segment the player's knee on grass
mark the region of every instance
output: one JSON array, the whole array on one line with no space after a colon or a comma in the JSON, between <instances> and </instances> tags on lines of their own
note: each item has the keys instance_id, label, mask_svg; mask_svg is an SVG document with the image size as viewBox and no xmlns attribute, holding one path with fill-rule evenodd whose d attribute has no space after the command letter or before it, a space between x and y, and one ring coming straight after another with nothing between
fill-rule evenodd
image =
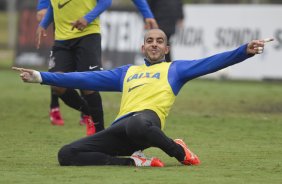
<instances>
[{"instance_id":1,"label":"player's knee on grass","mask_svg":"<svg viewBox=\"0 0 282 184\"><path fill-rule=\"evenodd\" d=\"M68 145L63 146L59 151L58 154L58 160L60 165L63 166L68 166L72 165L72 161L73 155L74 154L70 146Z\"/></svg>"}]
</instances>

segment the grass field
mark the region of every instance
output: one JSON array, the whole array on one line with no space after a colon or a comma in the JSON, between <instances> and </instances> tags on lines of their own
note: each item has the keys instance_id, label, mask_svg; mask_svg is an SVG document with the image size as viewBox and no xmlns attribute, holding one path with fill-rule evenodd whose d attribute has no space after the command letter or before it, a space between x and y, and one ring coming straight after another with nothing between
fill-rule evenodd
<instances>
[{"instance_id":1,"label":"grass field","mask_svg":"<svg viewBox=\"0 0 282 184\"><path fill-rule=\"evenodd\" d=\"M198 154L202 162L201 166L191 167L183 166L157 149L146 149L146 154L159 157L166 163L166 167L158 168L112 167L108 166L76 167L59 167L56 156L58 150L61 146L85 135L85 127L78 125L79 113L73 111L61 103L65 124L64 128L51 126L48 117L49 95L49 87L35 84L25 84L20 81L17 73L3 70L0 73L0 118L1 123L0 135L1 139L0 150L0 184L18 183L29 184L36 183L51 184L55 183L66 184L88 183L119 184L158 184L162 183L175 184L191 183L196 184L210 183L223 184L236 184L240 183L253 184L263 183L280 184L282 180L282 83L246 82L214 81L206 80L196 80L187 84L179 95L167 121L165 132L172 138L184 138L194 152ZM120 93L103 93L103 99L107 126L114 118L118 110L120 98Z\"/></svg>"}]
</instances>

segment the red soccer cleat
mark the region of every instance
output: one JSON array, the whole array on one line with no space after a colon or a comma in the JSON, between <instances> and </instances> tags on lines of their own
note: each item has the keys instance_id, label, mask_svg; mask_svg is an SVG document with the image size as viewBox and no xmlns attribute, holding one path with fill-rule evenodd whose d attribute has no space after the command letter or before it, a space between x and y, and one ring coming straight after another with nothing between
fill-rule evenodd
<instances>
[{"instance_id":1,"label":"red soccer cleat","mask_svg":"<svg viewBox=\"0 0 282 184\"><path fill-rule=\"evenodd\" d=\"M164 167L164 163L160 160L158 158L154 158L154 157L149 159L145 157L144 153L140 151L135 151L137 152L134 152L130 158L134 160L135 166L140 167Z\"/></svg>"},{"instance_id":2,"label":"red soccer cleat","mask_svg":"<svg viewBox=\"0 0 282 184\"><path fill-rule=\"evenodd\" d=\"M150 159L151 161L150 166L153 167L164 167L164 164L160 159L156 158L152 158Z\"/></svg>"},{"instance_id":3,"label":"red soccer cleat","mask_svg":"<svg viewBox=\"0 0 282 184\"><path fill-rule=\"evenodd\" d=\"M96 129L93 121L91 117L92 116L84 115L83 116L83 121L86 122L86 128L87 134L86 132L87 136L88 136L92 135L96 133Z\"/></svg>"},{"instance_id":4,"label":"red soccer cleat","mask_svg":"<svg viewBox=\"0 0 282 184\"><path fill-rule=\"evenodd\" d=\"M55 108L51 108L50 110L49 117L50 115L51 124L54 125L59 126L63 126L64 124L64 120L63 120L61 115L60 112L59 108L57 107Z\"/></svg>"},{"instance_id":5,"label":"red soccer cleat","mask_svg":"<svg viewBox=\"0 0 282 184\"><path fill-rule=\"evenodd\" d=\"M182 139L175 139L175 141L174 139L175 143L179 144L184 150L185 152L185 156L183 161L181 161L182 164L187 165L199 165L200 163L200 161L198 157L192 152L191 152L185 143Z\"/></svg>"}]
</instances>

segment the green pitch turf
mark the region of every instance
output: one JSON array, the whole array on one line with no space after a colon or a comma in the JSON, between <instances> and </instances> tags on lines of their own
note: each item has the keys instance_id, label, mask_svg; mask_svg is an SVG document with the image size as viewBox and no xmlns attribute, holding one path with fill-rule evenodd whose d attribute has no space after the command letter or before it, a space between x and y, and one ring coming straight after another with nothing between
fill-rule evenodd
<instances>
[{"instance_id":1,"label":"green pitch turf","mask_svg":"<svg viewBox=\"0 0 282 184\"><path fill-rule=\"evenodd\" d=\"M265 183L280 184L282 180L282 83L244 82L198 80L192 81L185 86L179 95L167 121L165 133L172 138L183 138L194 152L200 157L202 164L194 167L181 166L175 159L169 157L157 149L147 149L145 154L159 157L167 166L163 168L143 168L111 166L73 167L59 167L57 160L57 152L61 146L79 138L85 136L85 127L78 125L79 114L61 103L62 113L65 120L65 126L61 127L51 126L48 117L49 98L50 94L48 86L41 86L37 84L25 84L20 81L17 73L10 71L0 71L0 87L1 91L0 100L0 183L41 184L76 184L80 183L87 184L132 184L136 183L145 184L184 184L188 183L199 184L207 183L226 184L237 184L241 183L252 184ZM103 93L105 116L107 127L114 118L118 110L120 98L120 93Z\"/></svg>"}]
</instances>

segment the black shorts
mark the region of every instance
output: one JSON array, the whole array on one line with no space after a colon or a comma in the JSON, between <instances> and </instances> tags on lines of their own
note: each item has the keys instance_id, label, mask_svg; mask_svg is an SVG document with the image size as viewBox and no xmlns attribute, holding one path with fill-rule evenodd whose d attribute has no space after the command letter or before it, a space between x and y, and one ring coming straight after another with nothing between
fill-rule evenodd
<instances>
[{"instance_id":1,"label":"black shorts","mask_svg":"<svg viewBox=\"0 0 282 184\"><path fill-rule=\"evenodd\" d=\"M101 35L97 33L98 34L92 34L81 37L68 40L60 41L55 41L54 45L51 51L49 65L49 72L70 72L79 71L77 72L86 71L96 71L102 69L101 62Z\"/></svg>"}]
</instances>

